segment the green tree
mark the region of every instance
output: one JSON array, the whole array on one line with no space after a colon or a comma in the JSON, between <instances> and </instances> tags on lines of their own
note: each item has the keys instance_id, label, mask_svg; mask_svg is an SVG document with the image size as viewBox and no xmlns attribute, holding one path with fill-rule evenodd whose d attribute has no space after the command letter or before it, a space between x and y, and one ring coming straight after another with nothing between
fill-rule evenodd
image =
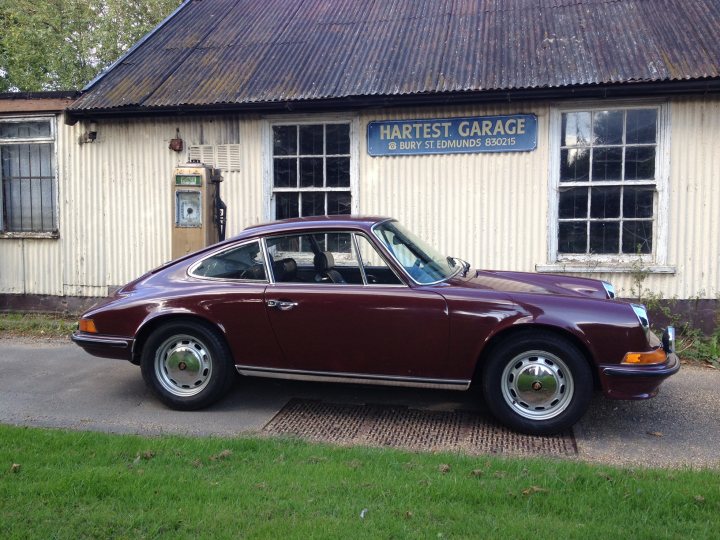
<instances>
[{"instance_id":1,"label":"green tree","mask_svg":"<svg viewBox=\"0 0 720 540\"><path fill-rule=\"evenodd\" d=\"M64 0L0 0L0 91L29 91L79 89L118 58L180 4L180 0Z\"/></svg>"}]
</instances>

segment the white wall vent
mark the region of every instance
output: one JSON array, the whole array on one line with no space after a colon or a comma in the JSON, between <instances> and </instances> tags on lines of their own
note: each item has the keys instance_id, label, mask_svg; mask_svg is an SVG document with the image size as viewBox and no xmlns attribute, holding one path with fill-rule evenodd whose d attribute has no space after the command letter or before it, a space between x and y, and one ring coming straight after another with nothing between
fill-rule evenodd
<instances>
[{"instance_id":1,"label":"white wall vent","mask_svg":"<svg viewBox=\"0 0 720 540\"><path fill-rule=\"evenodd\" d=\"M188 147L188 161L196 160L207 165L220 169L224 172L236 172L241 170L240 144L225 144L223 145L194 145Z\"/></svg>"}]
</instances>

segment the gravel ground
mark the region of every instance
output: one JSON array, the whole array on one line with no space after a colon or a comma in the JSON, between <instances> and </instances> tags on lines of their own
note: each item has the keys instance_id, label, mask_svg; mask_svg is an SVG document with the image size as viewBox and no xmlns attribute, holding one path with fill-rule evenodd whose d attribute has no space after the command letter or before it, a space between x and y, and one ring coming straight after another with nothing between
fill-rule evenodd
<instances>
[{"instance_id":1,"label":"gravel ground","mask_svg":"<svg viewBox=\"0 0 720 540\"><path fill-rule=\"evenodd\" d=\"M675 467L720 467L720 370L684 365L679 373L664 382L658 395L654 399L638 401L615 401L596 396L587 414L574 429L580 457L586 460L619 465Z\"/></svg>"},{"instance_id":2,"label":"gravel ground","mask_svg":"<svg viewBox=\"0 0 720 540\"><path fill-rule=\"evenodd\" d=\"M170 410L161 405L145 387L138 368L126 362L92 357L69 342L50 339L0 338L0 419L1 423L33 426L93 430L119 433L209 435L231 436L258 433L291 398L312 399L338 403L391 405L431 411L474 411L486 415L476 393L294 382L265 379L246 379L222 402L206 410L186 413ZM680 372L666 381L657 397L643 401L612 401L596 395L587 414L574 428L579 460L624 466L671 467L720 467L720 370L684 365Z\"/></svg>"}]
</instances>

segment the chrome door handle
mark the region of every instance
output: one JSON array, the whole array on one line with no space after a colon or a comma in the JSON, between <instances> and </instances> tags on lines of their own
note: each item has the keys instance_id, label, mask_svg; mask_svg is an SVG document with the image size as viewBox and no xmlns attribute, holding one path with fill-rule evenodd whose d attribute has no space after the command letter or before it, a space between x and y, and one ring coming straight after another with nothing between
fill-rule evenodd
<instances>
[{"instance_id":1,"label":"chrome door handle","mask_svg":"<svg viewBox=\"0 0 720 540\"><path fill-rule=\"evenodd\" d=\"M283 301L271 299L267 301L267 306L271 308L275 308L283 311L287 311L292 309L298 305L298 303L289 301Z\"/></svg>"}]
</instances>

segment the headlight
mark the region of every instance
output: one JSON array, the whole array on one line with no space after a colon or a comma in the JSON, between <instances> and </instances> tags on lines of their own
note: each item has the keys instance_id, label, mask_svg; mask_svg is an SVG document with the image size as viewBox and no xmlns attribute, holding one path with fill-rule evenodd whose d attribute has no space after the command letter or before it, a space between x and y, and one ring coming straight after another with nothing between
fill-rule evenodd
<instances>
[{"instance_id":1,"label":"headlight","mask_svg":"<svg viewBox=\"0 0 720 540\"><path fill-rule=\"evenodd\" d=\"M644 305L636 304L631 304L633 310L638 318L641 325L644 329L649 329L649 320L646 307Z\"/></svg>"},{"instance_id":2,"label":"headlight","mask_svg":"<svg viewBox=\"0 0 720 540\"><path fill-rule=\"evenodd\" d=\"M603 281L602 284L605 289L608 296L608 298L612 299L615 298L616 294L614 286L611 283Z\"/></svg>"}]
</instances>

